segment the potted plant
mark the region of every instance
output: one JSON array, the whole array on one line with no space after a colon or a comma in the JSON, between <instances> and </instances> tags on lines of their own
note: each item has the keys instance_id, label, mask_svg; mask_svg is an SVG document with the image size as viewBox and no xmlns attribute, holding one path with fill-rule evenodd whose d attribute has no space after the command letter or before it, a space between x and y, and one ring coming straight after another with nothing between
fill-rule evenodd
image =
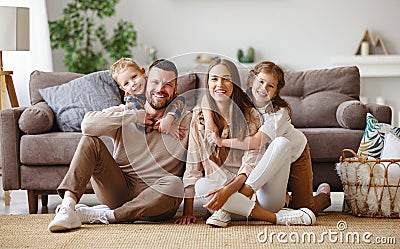
<instances>
[{"instance_id":1,"label":"potted plant","mask_svg":"<svg viewBox=\"0 0 400 249\"><path fill-rule=\"evenodd\" d=\"M127 21L120 20L114 30L110 38L105 27L101 22L105 17L110 17L115 15L115 6L120 0L72 0L63 11L63 18L55 21L49 21L50 39L53 50L60 48L65 50L66 54L64 62L70 72L89 73L107 68L109 64L107 58L111 59L111 61L115 61L122 57L132 57L131 50L136 44L137 34L132 23Z\"/></svg>"}]
</instances>

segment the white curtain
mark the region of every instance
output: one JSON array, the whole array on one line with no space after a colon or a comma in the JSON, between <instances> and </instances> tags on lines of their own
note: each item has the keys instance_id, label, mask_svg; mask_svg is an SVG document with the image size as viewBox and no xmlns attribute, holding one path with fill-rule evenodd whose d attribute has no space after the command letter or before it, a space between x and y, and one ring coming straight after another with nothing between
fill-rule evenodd
<instances>
[{"instance_id":1,"label":"white curtain","mask_svg":"<svg viewBox=\"0 0 400 249\"><path fill-rule=\"evenodd\" d=\"M32 65L32 70L53 71L52 51L51 50L49 31L48 22L48 18L46 4L46 0L32 0L31 3L31 9L30 16L31 14L30 33L30 44Z\"/></svg>"}]
</instances>

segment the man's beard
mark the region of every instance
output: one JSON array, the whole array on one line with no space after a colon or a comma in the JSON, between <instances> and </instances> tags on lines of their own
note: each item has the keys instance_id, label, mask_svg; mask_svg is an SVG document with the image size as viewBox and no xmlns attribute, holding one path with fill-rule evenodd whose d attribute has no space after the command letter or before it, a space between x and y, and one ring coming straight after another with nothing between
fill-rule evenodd
<instances>
[{"instance_id":1,"label":"man's beard","mask_svg":"<svg viewBox=\"0 0 400 249\"><path fill-rule=\"evenodd\" d=\"M168 97L163 99L160 101L155 101L152 93L149 94L151 95L147 97L147 101L152 108L156 110L161 110L167 107L172 101L174 97L172 96L168 96ZM168 94L162 93L163 95L167 95Z\"/></svg>"}]
</instances>

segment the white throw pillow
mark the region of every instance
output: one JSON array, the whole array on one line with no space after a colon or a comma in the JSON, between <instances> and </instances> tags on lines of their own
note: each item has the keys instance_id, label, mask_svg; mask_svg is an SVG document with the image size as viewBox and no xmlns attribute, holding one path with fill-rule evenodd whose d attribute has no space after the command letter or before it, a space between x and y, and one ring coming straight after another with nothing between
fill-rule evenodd
<instances>
[{"instance_id":1,"label":"white throw pillow","mask_svg":"<svg viewBox=\"0 0 400 249\"><path fill-rule=\"evenodd\" d=\"M400 159L400 138L396 136L389 132L388 131L385 135L384 147L382 151L381 158L382 159Z\"/></svg>"}]
</instances>

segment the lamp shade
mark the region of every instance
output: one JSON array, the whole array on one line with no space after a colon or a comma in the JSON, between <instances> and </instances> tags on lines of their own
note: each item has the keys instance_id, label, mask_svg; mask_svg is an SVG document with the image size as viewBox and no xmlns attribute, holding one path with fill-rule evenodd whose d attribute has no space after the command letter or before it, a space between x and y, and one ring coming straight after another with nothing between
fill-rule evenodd
<instances>
[{"instance_id":1,"label":"lamp shade","mask_svg":"<svg viewBox=\"0 0 400 249\"><path fill-rule=\"evenodd\" d=\"M0 6L0 30L2 31L2 35L0 37L0 50L7 51L25 51L30 49L29 46L30 42L29 41L29 8L21 7L4 7Z\"/></svg>"}]
</instances>

